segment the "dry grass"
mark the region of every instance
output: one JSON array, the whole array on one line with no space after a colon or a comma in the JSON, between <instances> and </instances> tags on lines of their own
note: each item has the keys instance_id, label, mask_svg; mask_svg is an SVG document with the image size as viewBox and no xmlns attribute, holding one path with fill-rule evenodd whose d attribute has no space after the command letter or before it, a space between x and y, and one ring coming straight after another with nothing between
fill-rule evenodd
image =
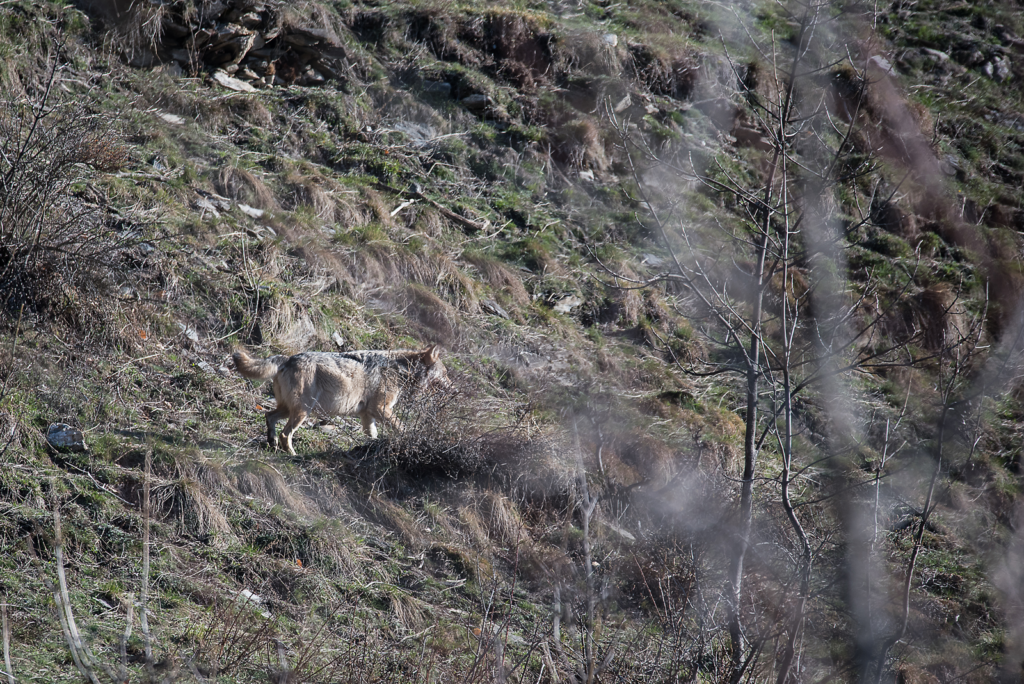
<instances>
[{"instance_id":1,"label":"dry grass","mask_svg":"<svg viewBox=\"0 0 1024 684\"><path fill-rule=\"evenodd\" d=\"M219 170L215 179L215 188L222 195L251 206L266 210L273 210L278 206L273 193L259 178L247 170L234 166L225 166Z\"/></svg>"},{"instance_id":2,"label":"dry grass","mask_svg":"<svg viewBox=\"0 0 1024 684\"><path fill-rule=\"evenodd\" d=\"M516 305L525 305L529 303L530 298L520 278L506 265L500 261L483 253L466 251L462 253L461 258L476 267L494 290L506 293Z\"/></svg>"},{"instance_id":3,"label":"dry grass","mask_svg":"<svg viewBox=\"0 0 1024 684\"><path fill-rule=\"evenodd\" d=\"M326 328L322 313L314 307L290 297L278 297L269 300L259 319L264 342L270 343L285 353L293 354L307 349L327 339Z\"/></svg>"},{"instance_id":4,"label":"dry grass","mask_svg":"<svg viewBox=\"0 0 1024 684\"><path fill-rule=\"evenodd\" d=\"M215 492L223 491L228 482L224 472L220 465L192 455L175 456L171 480L159 481L152 491L153 509L162 517L173 519L180 533L201 537L212 535L232 535L232 529L217 500Z\"/></svg>"},{"instance_id":5,"label":"dry grass","mask_svg":"<svg viewBox=\"0 0 1024 684\"><path fill-rule=\"evenodd\" d=\"M304 496L291 486L277 468L263 461L250 460L232 468L231 477L234 488L242 494L280 505L295 513L306 515L310 514L310 507Z\"/></svg>"},{"instance_id":6,"label":"dry grass","mask_svg":"<svg viewBox=\"0 0 1024 684\"><path fill-rule=\"evenodd\" d=\"M527 540L529 535L522 521L515 503L506 497L494 492L484 492L478 504L490 538L504 546L513 547Z\"/></svg>"},{"instance_id":7,"label":"dry grass","mask_svg":"<svg viewBox=\"0 0 1024 684\"><path fill-rule=\"evenodd\" d=\"M605 172L611 165L606 153L602 130L599 125L589 119L578 119L558 127L552 136L553 154L557 160L575 169L588 168Z\"/></svg>"},{"instance_id":8,"label":"dry grass","mask_svg":"<svg viewBox=\"0 0 1024 684\"><path fill-rule=\"evenodd\" d=\"M456 342L459 336L459 321L456 309L424 286L411 283L404 288L404 299L406 314L411 320L416 320L436 333L444 343L451 345Z\"/></svg>"}]
</instances>

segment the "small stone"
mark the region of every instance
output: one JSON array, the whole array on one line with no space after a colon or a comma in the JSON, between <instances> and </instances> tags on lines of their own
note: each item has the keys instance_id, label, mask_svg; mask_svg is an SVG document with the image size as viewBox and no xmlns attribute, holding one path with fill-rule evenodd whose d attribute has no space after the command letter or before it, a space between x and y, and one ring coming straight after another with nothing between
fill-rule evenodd
<instances>
[{"instance_id":1,"label":"small stone","mask_svg":"<svg viewBox=\"0 0 1024 684\"><path fill-rule=\"evenodd\" d=\"M184 124L184 118L178 115L160 111L156 112L156 116L167 123L175 125L180 125Z\"/></svg>"},{"instance_id":2,"label":"small stone","mask_svg":"<svg viewBox=\"0 0 1024 684\"><path fill-rule=\"evenodd\" d=\"M244 214L252 218L257 219L261 218L264 215L265 211L242 203L238 203L237 208Z\"/></svg>"},{"instance_id":3,"label":"small stone","mask_svg":"<svg viewBox=\"0 0 1024 684\"><path fill-rule=\"evenodd\" d=\"M255 12L250 12L240 16L238 19L238 23L243 26L250 29L258 27L262 21L261 16Z\"/></svg>"},{"instance_id":4,"label":"small stone","mask_svg":"<svg viewBox=\"0 0 1024 684\"><path fill-rule=\"evenodd\" d=\"M67 424L61 423L56 423L49 426L46 437L47 441L54 449L64 452L83 452L88 451L88 446L86 445L82 431Z\"/></svg>"},{"instance_id":5,"label":"small stone","mask_svg":"<svg viewBox=\"0 0 1024 684\"><path fill-rule=\"evenodd\" d=\"M212 202L204 198L199 198L194 203L195 208L200 209L203 213L210 212L214 218L219 218L220 215L217 209Z\"/></svg>"},{"instance_id":6,"label":"small stone","mask_svg":"<svg viewBox=\"0 0 1024 684\"><path fill-rule=\"evenodd\" d=\"M345 345L345 341L338 331L334 331L332 335L332 339L339 348L344 349Z\"/></svg>"},{"instance_id":7,"label":"small stone","mask_svg":"<svg viewBox=\"0 0 1024 684\"><path fill-rule=\"evenodd\" d=\"M583 304L583 300L576 295L570 294L558 300L553 306L553 310L559 313L568 314L576 307Z\"/></svg>"},{"instance_id":8,"label":"small stone","mask_svg":"<svg viewBox=\"0 0 1024 684\"><path fill-rule=\"evenodd\" d=\"M620 114L632 105L632 101L631 97L629 93L628 93L613 106L613 110L616 114Z\"/></svg>"},{"instance_id":9,"label":"small stone","mask_svg":"<svg viewBox=\"0 0 1024 684\"><path fill-rule=\"evenodd\" d=\"M930 57L940 62L945 62L949 61L950 57L947 53L935 49L927 48L922 48L921 50L922 54Z\"/></svg>"},{"instance_id":10,"label":"small stone","mask_svg":"<svg viewBox=\"0 0 1024 684\"><path fill-rule=\"evenodd\" d=\"M616 34L612 33L603 34L601 38L602 42L611 47L616 47L618 43L618 38Z\"/></svg>"},{"instance_id":11,"label":"small stone","mask_svg":"<svg viewBox=\"0 0 1024 684\"><path fill-rule=\"evenodd\" d=\"M896 72L890 62L884 57L880 55L876 55L871 57L868 61L869 66L879 70L884 73L891 76L895 76Z\"/></svg>"},{"instance_id":12,"label":"small stone","mask_svg":"<svg viewBox=\"0 0 1024 684\"><path fill-rule=\"evenodd\" d=\"M211 80L220 85L228 89L238 92L257 92L253 86L246 82L229 75L222 70L216 70L211 75Z\"/></svg>"},{"instance_id":13,"label":"small stone","mask_svg":"<svg viewBox=\"0 0 1024 684\"><path fill-rule=\"evenodd\" d=\"M181 331L185 336L186 338L195 343L199 343L199 338L198 334L195 329L190 326L178 322L177 324Z\"/></svg>"}]
</instances>

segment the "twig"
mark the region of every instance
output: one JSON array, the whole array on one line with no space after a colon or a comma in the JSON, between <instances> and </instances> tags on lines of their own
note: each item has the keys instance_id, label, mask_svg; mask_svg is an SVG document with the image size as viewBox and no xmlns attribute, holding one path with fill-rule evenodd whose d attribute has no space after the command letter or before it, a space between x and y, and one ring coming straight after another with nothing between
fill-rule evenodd
<instances>
[{"instance_id":1,"label":"twig","mask_svg":"<svg viewBox=\"0 0 1024 684\"><path fill-rule=\"evenodd\" d=\"M82 641L75 622L69 595L64 567L62 534L59 510L59 506L55 504L54 509L55 560L59 586L54 592L62 627L72 655L73 660L80 672L94 684L100 684L96 676L92 657Z\"/></svg>"},{"instance_id":2,"label":"twig","mask_svg":"<svg viewBox=\"0 0 1024 684\"><path fill-rule=\"evenodd\" d=\"M2 619L2 629L3 651L5 670L8 684L15 684L15 678L11 664L10 649L10 639L11 635L8 620L7 604L3 602L0 606L0 619Z\"/></svg>"},{"instance_id":3,"label":"twig","mask_svg":"<svg viewBox=\"0 0 1024 684\"><path fill-rule=\"evenodd\" d=\"M143 634L146 663L146 668L152 677L154 669L154 664L152 652L152 637L149 629L147 611L150 568L150 526L151 521L150 498L152 448L148 448L145 453L143 499L143 514L144 518L143 539L142 582L140 596L140 626Z\"/></svg>"}]
</instances>

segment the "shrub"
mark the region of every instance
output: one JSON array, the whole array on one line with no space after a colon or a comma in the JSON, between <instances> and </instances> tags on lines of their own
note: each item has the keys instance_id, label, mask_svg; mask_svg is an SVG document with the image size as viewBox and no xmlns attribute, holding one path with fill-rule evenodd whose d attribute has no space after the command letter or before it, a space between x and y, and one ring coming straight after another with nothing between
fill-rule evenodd
<instances>
[{"instance_id":1,"label":"shrub","mask_svg":"<svg viewBox=\"0 0 1024 684\"><path fill-rule=\"evenodd\" d=\"M109 218L95 196L89 201L74 190L97 173L109 173L122 169L129 160L128 150L114 133L114 120L92 112L83 103L58 101L56 94L57 69L54 65L44 92L33 101L19 101L8 96L0 100L0 307L10 313L58 314L75 300L75 292L88 283L102 282L110 273L114 253L129 241Z\"/></svg>"}]
</instances>

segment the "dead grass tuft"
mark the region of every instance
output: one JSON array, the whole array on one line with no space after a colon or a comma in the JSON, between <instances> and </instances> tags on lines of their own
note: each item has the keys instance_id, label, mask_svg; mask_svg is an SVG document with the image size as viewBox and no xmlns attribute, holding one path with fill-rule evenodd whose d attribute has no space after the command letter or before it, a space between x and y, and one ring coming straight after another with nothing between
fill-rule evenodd
<instances>
[{"instance_id":1,"label":"dead grass tuft","mask_svg":"<svg viewBox=\"0 0 1024 684\"><path fill-rule=\"evenodd\" d=\"M273 123L273 118L270 112L261 101L252 96L240 96L229 98L224 105L235 115L250 125L258 127L270 127Z\"/></svg>"},{"instance_id":2,"label":"dead grass tuft","mask_svg":"<svg viewBox=\"0 0 1024 684\"><path fill-rule=\"evenodd\" d=\"M690 97L697 85L700 73L700 67L693 55L679 48L674 49L662 48L646 44L634 43L629 45L629 58L628 63L635 79L653 93L673 97L677 99L686 99Z\"/></svg>"},{"instance_id":3,"label":"dead grass tuft","mask_svg":"<svg viewBox=\"0 0 1024 684\"><path fill-rule=\"evenodd\" d=\"M256 176L247 170L234 166L225 166L220 169L215 180L215 188L222 195L251 206L267 210L271 210L277 208L277 203L271 190Z\"/></svg>"},{"instance_id":4,"label":"dead grass tuft","mask_svg":"<svg viewBox=\"0 0 1024 684\"><path fill-rule=\"evenodd\" d=\"M433 331L446 343L450 344L456 340L459 332L457 311L453 307L426 287L418 284L411 283L404 289L404 295L406 314L411 319L419 322Z\"/></svg>"},{"instance_id":5,"label":"dead grass tuft","mask_svg":"<svg viewBox=\"0 0 1024 684\"><path fill-rule=\"evenodd\" d=\"M227 480L221 467L204 459L193 460L192 454L174 458L173 474L171 479L157 482L152 490L152 506L157 516L174 521L180 533L196 537L205 537L211 535L231 535L232 529L215 496L209 493L223 490Z\"/></svg>"},{"instance_id":6,"label":"dead grass tuft","mask_svg":"<svg viewBox=\"0 0 1024 684\"><path fill-rule=\"evenodd\" d=\"M300 206L310 207L317 218L323 221L334 223L335 219L336 206L329 181L318 175L306 175L298 173L291 173L285 177L285 182L290 191L290 208L294 209Z\"/></svg>"},{"instance_id":7,"label":"dead grass tuft","mask_svg":"<svg viewBox=\"0 0 1024 684\"><path fill-rule=\"evenodd\" d=\"M310 511L305 498L290 486L282 474L274 467L262 461L252 460L241 463L232 469L231 475L234 486L240 493L280 505L295 513L308 515Z\"/></svg>"},{"instance_id":8,"label":"dead grass tuft","mask_svg":"<svg viewBox=\"0 0 1024 684\"><path fill-rule=\"evenodd\" d=\"M506 293L516 305L525 305L529 303L530 298L520 278L506 265L493 257L477 252L464 252L461 258L476 267L495 291Z\"/></svg>"},{"instance_id":9,"label":"dead grass tuft","mask_svg":"<svg viewBox=\"0 0 1024 684\"><path fill-rule=\"evenodd\" d=\"M266 300L264 308L260 314L260 327L263 341L272 343L286 353L296 353L308 349L325 335L320 313L315 311L306 304L291 297L275 296Z\"/></svg>"},{"instance_id":10,"label":"dead grass tuft","mask_svg":"<svg viewBox=\"0 0 1024 684\"><path fill-rule=\"evenodd\" d=\"M589 168L600 171L605 171L611 166L606 151L601 129L595 122L589 119L578 119L558 127L551 138L553 144L552 153L556 160L575 169Z\"/></svg>"},{"instance_id":11,"label":"dead grass tuft","mask_svg":"<svg viewBox=\"0 0 1024 684\"><path fill-rule=\"evenodd\" d=\"M406 544L412 547L420 547L423 542L423 531L421 527L408 511L383 496L373 493L360 508L362 513L370 520L387 528L398 534Z\"/></svg>"},{"instance_id":12,"label":"dead grass tuft","mask_svg":"<svg viewBox=\"0 0 1024 684\"><path fill-rule=\"evenodd\" d=\"M479 504L490 538L505 546L512 547L528 539L528 534L525 529L515 503L504 496L493 492L487 492L483 496Z\"/></svg>"},{"instance_id":13,"label":"dead grass tuft","mask_svg":"<svg viewBox=\"0 0 1024 684\"><path fill-rule=\"evenodd\" d=\"M604 42L600 34L587 31L580 31L560 38L553 47L553 66L557 74L563 79L567 80L579 75L596 76L618 76L623 70L619 53L616 48Z\"/></svg>"}]
</instances>

